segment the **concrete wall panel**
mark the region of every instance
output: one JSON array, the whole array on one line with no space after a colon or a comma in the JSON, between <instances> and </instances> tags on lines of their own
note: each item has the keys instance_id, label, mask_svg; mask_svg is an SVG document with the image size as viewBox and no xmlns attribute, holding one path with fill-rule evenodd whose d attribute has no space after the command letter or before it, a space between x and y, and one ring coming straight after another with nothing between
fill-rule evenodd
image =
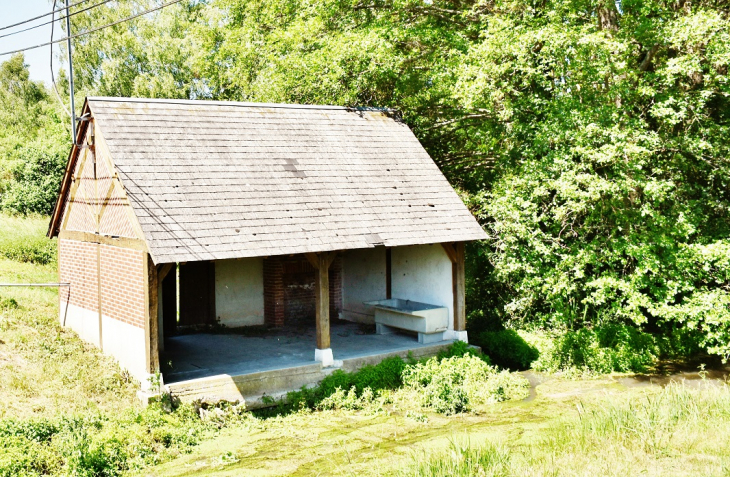
<instances>
[{"instance_id":1,"label":"concrete wall panel","mask_svg":"<svg viewBox=\"0 0 730 477\"><path fill-rule=\"evenodd\" d=\"M374 307L363 305L364 301L382 300L386 298L386 254L384 246L371 249L349 250L342 253L343 284L342 288L343 298L343 318L351 321L374 324Z\"/></svg>"},{"instance_id":2,"label":"concrete wall panel","mask_svg":"<svg viewBox=\"0 0 730 477\"><path fill-rule=\"evenodd\" d=\"M230 327L260 325L264 324L264 298L263 275L263 258L250 258L239 260L221 260L216 262L215 271L216 287L215 285L216 315L220 323Z\"/></svg>"},{"instance_id":3,"label":"concrete wall panel","mask_svg":"<svg viewBox=\"0 0 730 477\"><path fill-rule=\"evenodd\" d=\"M102 330L103 352L114 357L119 363L122 368L127 370L132 376L144 385L149 375L146 371L146 342L144 329L107 316L102 316ZM61 324L72 329L84 340L99 347L99 316L97 311L91 311L66 302L60 302L59 319Z\"/></svg>"},{"instance_id":4,"label":"concrete wall panel","mask_svg":"<svg viewBox=\"0 0 730 477\"><path fill-rule=\"evenodd\" d=\"M149 375L146 368L146 348L145 329L107 316L102 315L102 329L103 349L104 353L115 357L122 368L127 370L130 374L142 384L142 389L146 388Z\"/></svg>"},{"instance_id":5,"label":"concrete wall panel","mask_svg":"<svg viewBox=\"0 0 730 477\"><path fill-rule=\"evenodd\" d=\"M449 329L453 329L453 302L452 263L440 244L400 247L392 248L392 297L411 300L440 306L449 307Z\"/></svg>"},{"instance_id":6,"label":"concrete wall panel","mask_svg":"<svg viewBox=\"0 0 730 477\"><path fill-rule=\"evenodd\" d=\"M97 311L93 311L82 308L67 301L61 301L59 311L59 320L60 324L72 329L84 340L97 346L100 346L99 339L100 335L99 330L99 316Z\"/></svg>"}]
</instances>

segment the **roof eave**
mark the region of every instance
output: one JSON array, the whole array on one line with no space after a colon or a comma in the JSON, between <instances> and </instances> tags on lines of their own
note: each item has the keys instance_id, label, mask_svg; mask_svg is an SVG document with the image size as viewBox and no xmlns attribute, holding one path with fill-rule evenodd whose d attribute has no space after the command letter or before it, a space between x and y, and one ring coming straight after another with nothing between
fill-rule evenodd
<instances>
[{"instance_id":1,"label":"roof eave","mask_svg":"<svg viewBox=\"0 0 730 477\"><path fill-rule=\"evenodd\" d=\"M400 114L400 111L390 108L348 106L295 104L285 103L265 103L209 100L196 100L153 98L104 97L98 97L92 96L86 98L86 102L131 102L146 103L169 104L181 104L196 105L217 106L250 107L265 108L288 109L307 109L330 110L361 111L367 111L382 112L390 114Z\"/></svg>"},{"instance_id":2,"label":"roof eave","mask_svg":"<svg viewBox=\"0 0 730 477\"><path fill-rule=\"evenodd\" d=\"M53 238L57 236L59 232L59 221L62 214L62 207L69 189L71 179L79 151L79 144L80 140L85 134L88 121L84 121L84 127L78 127L76 137L72 145L67 162L66 168L59 189L46 236L49 238ZM82 116L90 111L89 98L86 98L82 109Z\"/></svg>"}]
</instances>

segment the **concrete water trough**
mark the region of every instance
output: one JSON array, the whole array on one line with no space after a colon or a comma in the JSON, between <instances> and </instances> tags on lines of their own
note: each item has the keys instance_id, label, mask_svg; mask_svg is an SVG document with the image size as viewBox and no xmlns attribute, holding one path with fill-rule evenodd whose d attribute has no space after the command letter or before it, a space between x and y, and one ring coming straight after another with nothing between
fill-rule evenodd
<instances>
[{"instance_id":1,"label":"concrete water trough","mask_svg":"<svg viewBox=\"0 0 730 477\"><path fill-rule=\"evenodd\" d=\"M383 334L392 333L394 328L418 333L418 342L424 344L442 341L444 332L448 329L449 312L447 307L423 303L405 299L393 298L384 300L366 302L365 304L373 306L375 311L376 334Z\"/></svg>"}]
</instances>

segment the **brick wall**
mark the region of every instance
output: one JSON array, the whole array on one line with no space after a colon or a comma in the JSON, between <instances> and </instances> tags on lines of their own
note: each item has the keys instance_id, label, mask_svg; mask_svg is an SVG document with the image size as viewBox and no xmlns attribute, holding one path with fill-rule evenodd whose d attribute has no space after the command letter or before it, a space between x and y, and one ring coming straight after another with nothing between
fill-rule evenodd
<instances>
[{"instance_id":1,"label":"brick wall","mask_svg":"<svg viewBox=\"0 0 730 477\"><path fill-rule=\"evenodd\" d=\"M60 239L58 252L60 280L72 284L69 288L61 291L61 301L92 311L98 312L99 284L97 270L97 252L100 258L99 266L101 278L101 307L103 315L144 329L146 316L145 303L145 290L148 282L144 274L145 252L111 246L65 239Z\"/></svg>"},{"instance_id":2,"label":"brick wall","mask_svg":"<svg viewBox=\"0 0 730 477\"><path fill-rule=\"evenodd\" d=\"M263 264L264 286L264 321L267 326L274 327L280 327L284 325L284 292L282 272L282 263L279 257L264 258Z\"/></svg>"},{"instance_id":3,"label":"brick wall","mask_svg":"<svg viewBox=\"0 0 730 477\"><path fill-rule=\"evenodd\" d=\"M331 319L338 318L342 311L343 306L342 303L342 257L340 252L331 264L329 272L330 286L330 315Z\"/></svg>"},{"instance_id":4,"label":"brick wall","mask_svg":"<svg viewBox=\"0 0 730 477\"><path fill-rule=\"evenodd\" d=\"M102 314L107 316L141 328L145 327L146 314L145 305L145 294L148 283L144 268L145 252L121 248L108 245L100 245L101 265L101 280Z\"/></svg>"},{"instance_id":5,"label":"brick wall","mask_svg":"<svg viewBox=\"0 0 730 477\"><path fill-rule=\"evenodd\" d=\"M315 269L302 254L289 257L271 257L264 260L264 311L265 323L270 326L278 326L294 324L315 324ZM329 269L330 291L330 319L337 318L342 309L342 261L338 255Z\"/></svg>"},{"instance_id":6,"label":"brick wall","mask_svg":"<svg viewBox=\"0 0 730 477\"><path fill-rule=\"evenodd\" d=\"M71 287L64 287L60 289L61 301L89 310L98 311L98 288L97 263L97 244L76 241L64 239L59 239L58 246L59 277L61 282L70 283Z\"/></svg>"}]
</instances>

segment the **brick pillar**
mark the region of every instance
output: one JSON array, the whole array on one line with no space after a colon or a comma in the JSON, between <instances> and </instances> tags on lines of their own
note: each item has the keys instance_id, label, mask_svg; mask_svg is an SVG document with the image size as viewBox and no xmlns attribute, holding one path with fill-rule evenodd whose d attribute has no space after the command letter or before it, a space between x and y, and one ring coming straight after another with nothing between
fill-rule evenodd
<instances>
[{"instance_id":1,"label":"brick pillar","mask_svg":"<svg viewBox=\"0 0 730 477\"><path fill-rule=\"evenodd\" d=\"M280 327L284 325L284 298L283 269L281 259L277 257L264 258L263 264L264 286L264 320L266 325L272 327Z\"/></svg>"},{"instance_id":2,"label":"brick pillar","mask_svg":"<svg viewBox=\"0 0 730 477\"><path fill-rule=\"evenodd\" d=\"M335 319L339 318L342 308L342 262L341 253L338 253L331 265L329 271L330 318Z\"/></svg>"}]
</instances>

